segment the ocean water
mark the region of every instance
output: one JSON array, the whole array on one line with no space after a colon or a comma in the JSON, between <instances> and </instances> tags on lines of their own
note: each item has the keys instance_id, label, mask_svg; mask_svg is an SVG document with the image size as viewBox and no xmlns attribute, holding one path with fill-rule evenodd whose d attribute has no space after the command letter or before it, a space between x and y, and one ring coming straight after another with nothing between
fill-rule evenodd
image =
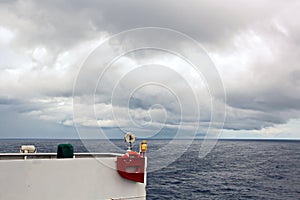
<instances>
[{"instance_id":1,"label":"ocean water","mask_svg":"<svg viewBox=\"0 0 300 200\"><path fill-rule=\"evenodd\" d=\"M158 170L148 173L147 182L147 199L300 199L300 141L218 141L214 149L204 158L198 158L198 150L201 144L202 140L196 140L188 150L179 158L170 164ZM20 144L33 144L37 147L39 152L56 152L57 145L61 143L70 143L74 146L75 152L84 152L88 151L99 152L117 152L121 153L126 146L122 141L116 140L112 141L113 145L105 141L88 140L82 142L79 140L0 140L0 152L18 152ZM164 146L168 144L169 140L148 140L149 152L159 151ZM163 161L157 161L152 156L149 160L149 167Z\"/></svg>"}]
</instances>

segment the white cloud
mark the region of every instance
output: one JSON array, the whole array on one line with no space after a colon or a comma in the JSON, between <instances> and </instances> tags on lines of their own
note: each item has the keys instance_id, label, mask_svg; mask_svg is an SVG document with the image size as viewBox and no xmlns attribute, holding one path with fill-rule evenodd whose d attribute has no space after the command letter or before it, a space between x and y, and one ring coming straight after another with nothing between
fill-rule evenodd
<instances>
[{"instance_id":1,"label":"white cloud","mask_svg":"<svg viewBox=\"0 0 300 200\"><path fill-rule=\"evenodd\" d=\"M0 26L0 43L3 44L8 44L12 41L15 36L15 34L10 30L4 27Z\"/></svg>"},{"instance_id":2,"label":"white cloud","mask_svg":"<svg viewBox=\"0 0 300 200\"><path fill-rule=\"evenodd\" d=\"M185 2L147 2L133 1L113 3L94 1L86 2L76 1L72 4L60 1L23 1L1 2L0 9L2 16L0 20L0 100L25 116L40 119L67 126L73 126L72 88L80 68L89 54L111 34L131 28L147 26L157 26L176 29L191 36L204 45L215 62L222 78L227 92L227 105L228 115L225 126L229 133L271 137L287 133L287 137L300 137L294 133L297 129L295 124L300 117L300 74L299 63L300 53L299 42L300 28L298 20L299 3L295 1L255 1L247 2L231 1L227 2L205 1L201 2L189 0ZM113 128L119 125L126 128L160 130L165 124L167 128L177 128L183 115L183 127L187 130L192 130L197 124L197 115L195 111L194 92L199 100L203 130L207 129L211 114L211 95L207 89L205 78L198 74L192 67L176 56L161 52L140 51L122 57L113 64L99 83L96 93L95 112L90 107L90 103L94 103L93 97L78 105L81 112L75 120L80 126ZM82 86L82 95L90 86L90 76L87 75ZM106 57L119 47L117 42L107 55L100 55ZM99 68L91 70L88 74L99 73ZM151 63L152 67L140 66L145 63ZM150 83L151 80L162 83L161 85ZM150 85L137 88L148 81ZM176 96L181 98L181 105L177 102ZM191 51L187 46L181 45L187 51ZM180 112L180 106L185 109Z\"/></svg>"}]
</instances>

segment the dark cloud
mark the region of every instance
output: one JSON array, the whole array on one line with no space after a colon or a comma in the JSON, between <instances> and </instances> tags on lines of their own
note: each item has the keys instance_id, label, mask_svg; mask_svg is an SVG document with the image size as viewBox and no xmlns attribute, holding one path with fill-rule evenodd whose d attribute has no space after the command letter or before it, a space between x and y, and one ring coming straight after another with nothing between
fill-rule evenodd
<instances>
[{"instance_id":1,"label":"dark cloud","mask_svg":"<svg viewBox=\"0 0 300 200\"><path fill-rule=\"evenodd\" d=\"M142 2L136 0L132 0L124 2L116 1L91 1L75 0L71 3L57 0L51 1L12 1L3 5L2 10L7 16L3 18L2 23L10 27L18 27L18 41L27 46L38 45L44 45L48 48L59 49L64 49L79 43L84 40L88 40L99 35L102 31L112 33L117 33L124 30L140 27L151 26L155 26L174 29L181 31L197 39L201 42L211 44L230 41L232 35L236 34L237 31L242 30L250 25L271 18L275 13L290 7L290 3L278 1L272 3L259 1L253 2L225 1L227 2L211 1L197 1L191 0L183 2L165 1L161 2L157 1Z\"/></svg>"},{"instance_id":2,"label":"dark cloud","mask_svg":"<svg viewBox=\"0 0 300 200\"><path fill-rule=\"evenodd\" d=\"M3 60L0 64L1 92L4 96L0 100L0 104L14 109L23 115L69 124L72 107L70 103L73 90L73 84L79 68L88 54L95 46L85 47L88 42L96 43L105 37L129 29L150 26L174 29L193 37L207 48L212 58L222 57L217 64L225 86L227 95L227 117L224 129L237 130L260 130L264 128L286 123L291 119L300 118L300 28L298 20L300 4L296 1L223 1L200 1L190 0L182 2L168 1L152 1L144 2L135 0L123 1L91 1L76 0L72 1L47 0L43 1L0 1L1 26L9 31L0 34L4 42L0 44ZM154 103L161 104L170 117L165 121L161 108L156 108L151 119L158 123L177 124L181 113L173 96L163 91L154 92L152 88L134 95L129 99L123 96L149 77L167 83L175 89L178 96L183 96L182 102L185 106L183 121L188 124L196 121L194 104L191 94L187 92L188 85L178 76L166 71L158 73L149 71L134 73L127 79L119 82L119 88L114 88L122 73L122 67L115 67L99 83L104 87L98 88L95 100L87 95L88 103L95 103L102 109L107 109L98 117L110 125L111 116L107 107L112 104L117 107L122 120L126 113L122 110L128 107L132 110L134 119L142 123L149 121L148 111ZM82 96L87 91L93 91L91 77L100 72L97 67L86 73L83 79L78 81L83 83L76 96ZM201 121L208 122L211 116L211 107L207 96L199 93L201 100ZM128 57L115 65L130 66L137 63L139 57L148 57L141 52L138 58ZM111 91L114 89L121 92L111 101ZM171 40L169 45L189 49L181 44L173 44ZM214 97L223 96L220 91ZM64 103L70 106L64 108ZM173 60L166 55L166 59ZM155 41L156 38L147 38Z\"/></svg>"},{"instance_id":3,"label":"dark cloud","mask_svg":"<svg viewBox=\"0 0 300 200\"><path fill-rule=\"evenodd\" d=\"M0 104L3 105L16 105L21 103L23 102L19 99L14 99L7 97L0 97Z\"/></svg>"}]
</instances>

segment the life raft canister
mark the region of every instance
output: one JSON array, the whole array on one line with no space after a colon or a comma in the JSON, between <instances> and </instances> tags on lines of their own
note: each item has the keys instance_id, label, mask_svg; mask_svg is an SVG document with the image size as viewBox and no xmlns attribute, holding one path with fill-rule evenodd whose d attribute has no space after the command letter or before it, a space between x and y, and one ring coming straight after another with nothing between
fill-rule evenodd
<instances>
[{"instance_id":1,"label":"life raft canister","mask_svg":"<svg viewBox=\"0 0 300 200\"><path fill-rule=\"evenodd\" d=\"M122 156L117 158L117 170L120 176L129 180L133 180L132 181L144 183L145 167L145 158L143 157L138 153L134 151L128 151L127 153Z\"/></svg>"}]
</instances>

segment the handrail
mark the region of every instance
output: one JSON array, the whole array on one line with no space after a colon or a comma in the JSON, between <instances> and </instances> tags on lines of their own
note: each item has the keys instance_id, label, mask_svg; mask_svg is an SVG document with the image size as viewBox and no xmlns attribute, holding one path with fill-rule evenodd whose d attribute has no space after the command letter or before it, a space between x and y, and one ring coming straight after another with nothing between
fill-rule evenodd
<instances>
[{"instance_id":1,"label":"handrail","mask_svg":"<svg viewBox=\"0 0 300 200\"><path fill-rule=\"evenodd\" d=\"M0 153L0 160L20 160L25 159L23 160L30 159L56 159L57 157L57 153ZM93 158L106 157L117 157L122 155L123 154L111 153L91 153L87 152L89 153L74 153L74 157L72 158L88 158L95 157Z\"/></svg>"}]
</instances>

